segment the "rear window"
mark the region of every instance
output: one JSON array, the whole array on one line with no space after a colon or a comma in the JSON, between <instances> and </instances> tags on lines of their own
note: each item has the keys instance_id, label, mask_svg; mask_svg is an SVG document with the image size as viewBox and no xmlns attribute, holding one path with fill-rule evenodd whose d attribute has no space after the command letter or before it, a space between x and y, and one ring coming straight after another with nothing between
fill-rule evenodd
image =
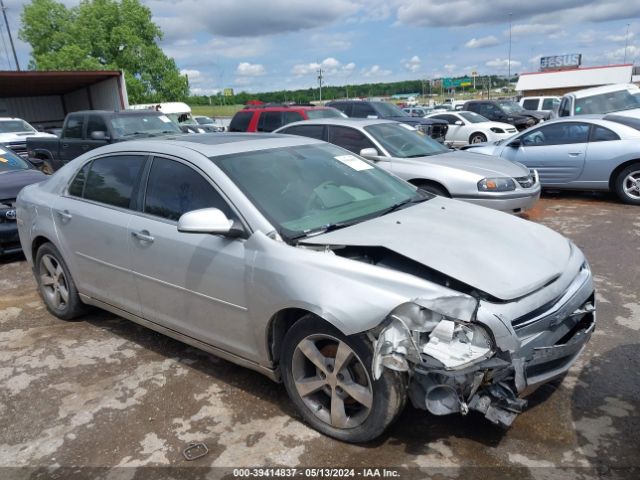
<instances>
[{"instance_id":1,"label":"rear window","mask_svg":"<svg viewBox=\"0 0 640 480\"><path fill-rule=\"evenodd\" d=\"M522 105L524 109L529 110L537 110L538 108L538 104L539 100L537 99L528 99L524 100Z\"/></svg>"},{"instance_id":2,"label":"rear window","mask_svg":"<svg viewBox=\"0 0 640 480\"><path fill-rule=\"evenodd\" d=\"M555 110L560 103L560 100L556 98L548 98L543 100L542 110Z\"/></svg>"},{"instance_id":3,"label":"rear window","mask_svg":"<svg viewBox=\"0 0 640 480\"><path fill-rule=\"evenodd\" d=\"M320 125L296 125L288 128L281 132L285 134L295 135L313 138L320 140L324 140L324 126Z\"/></svg>"},{"instance_id":4,"label":"rear window","mask_svg":"<svg viewBox=\"0 0 640 480\"><path fill-rule=\"evenodd\" d=\"M139 179L145 157L140 155L117 155L95 159L91 165L84 188L83 198L122 208L129 208L133 190Z\"/></svg>"},{"instance_id":5,"label":"rear window","mask_svg":"<svg viewBox=\"0 0 640 480\"><path fill-rule=\"evenodd\" d=\"M253 113L254 112L248 111L240 112L235 114L230 123L229 128L229 132L246 132L248 129Z\"/></svg>"}]
</instances>

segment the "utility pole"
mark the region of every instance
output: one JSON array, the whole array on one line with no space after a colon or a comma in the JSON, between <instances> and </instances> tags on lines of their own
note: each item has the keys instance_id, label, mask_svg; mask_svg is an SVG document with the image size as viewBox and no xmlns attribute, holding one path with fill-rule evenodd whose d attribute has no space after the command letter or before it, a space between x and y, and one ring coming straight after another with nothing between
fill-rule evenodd
<instances>
[{"instance_id":1,"label":"utility pole","mask_svg":"<svg viewBox=\"0 0 640 480\"><path fill-rule=\"evenodd\" d=\"M623 64L626 64L627 52L628 45L629 29L630 25L628 22L625 38L625 44L624 57Z\"/></svg>"},{"instance_id":2,"label":"utility pole","mask_svg":"<svg viewBox=\"0 0 640 480\"><path fill-rule=\"evenodd\" d=\"M511 72L511 59L512 37L512 14L510 11L509 16L509 38L508 59L508 87L510 86Z\"/></svg>"},{"instance_id":3,"label":"utility pole","mask_svg":"<svg viewBox=\"0 0 640 480\"><path fill-rule=\"evenodd\" d=\"M318 67L320 68L317 70L318 75L317 80L318 78L319 88L319 101L322 102L322 95L323 75L323 71L322 67Z\"/></svg>"},{"instance_id":4,"label":"utility pole","mask_svg":"<svg viewBox=\"0 0 640 480\"><path fill-rule=\"evenodd\" d=\"M12 50L17 71L20 71L20 68L15 48L10 29L9 23L7 18L6 9L3 0L0 0L0 9L2 11L4 18L10 44Z\"/></svg>"}]
</instances>

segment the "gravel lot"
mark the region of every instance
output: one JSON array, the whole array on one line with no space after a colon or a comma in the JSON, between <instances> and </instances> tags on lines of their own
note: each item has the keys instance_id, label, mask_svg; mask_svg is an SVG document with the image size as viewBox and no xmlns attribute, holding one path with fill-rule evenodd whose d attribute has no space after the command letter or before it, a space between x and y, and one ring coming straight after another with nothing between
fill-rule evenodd
<instances>
[{"instance_id":1,"label":"gravel lot","mask_svg":"<svg viewBox=\"0 0 640 480\"><path fill-rule=\"evenodd\" d=\"M61 322L47 313L36 292L31 272L22 257L0 260L0 478L158 478L233 477L231 468L242 466L297 466L402 467L402 477L424 478L426 473L455 478L640 478L640 208L624 205L607 195L547 194L528 216L570 237L585 252L591 263L598 290L598 327L586 352L560 385L547 385L530 397L530 407L507 432L491 425L480 415L437 417L408 407L397 423L378 442L360 446L342 444L316 433L300 421L282 388L261 375L196 350L107 313L96 312L79 322ZM191 441L205 441L210 453L194 462L185 462L181 452ZM173 470L167 467L228 467L209 471L196 468ZM121 467L165 466L158 470Z\"/></svg>"}]
</instances>

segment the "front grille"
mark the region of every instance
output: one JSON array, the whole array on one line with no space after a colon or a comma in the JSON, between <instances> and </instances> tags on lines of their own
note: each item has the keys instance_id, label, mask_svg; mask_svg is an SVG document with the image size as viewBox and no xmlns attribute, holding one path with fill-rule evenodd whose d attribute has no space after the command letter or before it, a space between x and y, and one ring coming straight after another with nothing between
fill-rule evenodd
<instances>
[{"instance_id":1,"label":"front grille","mask_svg":"<svg viewBox=\"0 0 640 480\"><path fill-rule=\"evenodd\" d=\"M25 142L13 142L15 143L10 143L6 144L6 146L19 156L23 158L26 158L28 154L27 153L27 147Z\"/></svg>"},{"instance_id":2,"label":"front grille","mask_svg":"<svg viewBox=\"0 0 640 480\"><path fill-rule=\"evenodd\" d=\"M0 200L0 223L11 222L15 223L15 213L16 199L6 199L4 200Z\"/></svg>"},{"instance_id":3,"label":"front grille","mask_svg":"<svg viewBox=\"0 0 640 480\"><path fill-rule=\"evenodd\" d=\"M528 176L524 177L518 177L514 179L519 183L522 188L530 188L535 185L536 182L535 177L533 173L530 173Z\"/></svg>"}]
</instances>

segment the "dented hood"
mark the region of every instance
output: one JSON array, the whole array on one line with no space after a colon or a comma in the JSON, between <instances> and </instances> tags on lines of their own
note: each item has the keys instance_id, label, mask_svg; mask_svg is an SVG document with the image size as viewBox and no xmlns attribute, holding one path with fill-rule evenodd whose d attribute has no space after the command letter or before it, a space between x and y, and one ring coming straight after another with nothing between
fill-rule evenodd
<instances>
[{"instance_id":1,"label":"dented hood","mask_svg":"<svg viewBox=\"0 0 640 480\"><path fill-rule=\"evenodd\" d=\"M566 238L541 225L490 209L440 197L436 197L425 202L379 217L328 233L304 239L307 244L383 247L413 260L502 300L511 300L528 294L542 287L560 275L568 263L571 251L570 243Z\"/></svg>"}]
</instances>

